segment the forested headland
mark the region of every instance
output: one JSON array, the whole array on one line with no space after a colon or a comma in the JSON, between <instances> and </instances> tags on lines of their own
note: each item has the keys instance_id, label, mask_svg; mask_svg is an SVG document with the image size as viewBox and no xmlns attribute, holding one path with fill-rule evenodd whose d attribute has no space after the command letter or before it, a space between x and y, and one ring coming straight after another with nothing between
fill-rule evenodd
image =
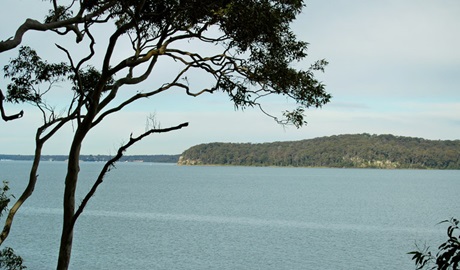
<instances>
[{"instance_id":1,"label":"forested headland","mask_svg":"<svg viewBox=\"0 0 460 270\"><path fill-rule=\"evenodd\" d=\"M386 168L390 169L403 168L426 169L460 169L460 140L429 140L420 138L386 135L354 134L356 135L340 135L295 141L252 144L248 143L212 143L196 145L183 152L179 160L178 165L227 165L250 166L278 166L311 167L363 168Z\"/></svg>"}]
</instances>

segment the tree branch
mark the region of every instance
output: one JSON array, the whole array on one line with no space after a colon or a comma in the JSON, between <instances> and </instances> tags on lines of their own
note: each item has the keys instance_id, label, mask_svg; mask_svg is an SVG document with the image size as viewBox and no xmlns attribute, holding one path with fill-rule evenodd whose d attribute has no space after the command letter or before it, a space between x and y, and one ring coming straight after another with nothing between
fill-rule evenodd
<instances>
[{"instance_id":1,"label":"tree branch","mask_svg":"<svg viewBox=\"0 0 460 270\"><path fill-rule=\"evenodd\" d=\"M38 170L41 156L41 152L44 145L46 141L52 137L60 128L77 116L75 112L67 117L56 119L50 122L47 122L37 129L35 137L35 151L34 158L30 172L29 177L29 181L27 186L19 198L14 204L9 211L2 231L0 235L0 246L9 235L11 227L13 223L15 216L17 212L23 204L32 194L35 188L38 178ZM42 137L41 136L43 132L54 124L57 124L49 132Z\"/></svg>"},{"instance_id":2,"label":"tree branch","mask_svg":"<svg viewBox=\"0 0 460 270\"><path fill-rule=\"evenodd\" d=\"M1 116L2 118L5 122L8 121L16 119L23 117L23 116L24 113L22 109L19 113L13 115L7 116L4 110L3 105L3 101L5 98L1 90L0 91L0 106Z\"/></svg>"},{"instance_id":3,"label":"tree branch","mask_svg":"<svg viewBox=\"0 0 460 270\"><path fill-rule=\"evenodd\" d=\"M12 37L6 40L0 41L0 53L14 48L21 44L23 36L27 31L31 30L44 31L56 29L63 27L65 27L77 33L77 42L81 41L82 37L75 30L75 25L81 23L89 21L94 18L100 15L110 8L116 1L109 1L108 3L92 13L82 16L81 12L76 16L65 20L59 21L55 21L47 23L42 23L36 20L31 19L27 19L17 30L14 37Z\"/></svg>"},{"instance_id":4,"label":"tree branch","mask_svg":"<svg viewBox=\"0 0 460 270\"><path fill-rule=\"evenodd\" d=\"M164 133L172 131L181 129L188 126L189 122L186 122L172 127L161 129L153 128L145 132L138 137L134 137L133 138L131 134L129 141L118 149L117 154L112 158L106 162L99 175L97 179L93 185L91 189L87 194L78 208L73 217L71 227L73 228L77 220L82 213L91 198L95 193L98 187L103 181L105 176L111 169L115 167L115 163L123 156L125 151L130 147L144 138L154 133Z\"/></svg>"}]
</instances>

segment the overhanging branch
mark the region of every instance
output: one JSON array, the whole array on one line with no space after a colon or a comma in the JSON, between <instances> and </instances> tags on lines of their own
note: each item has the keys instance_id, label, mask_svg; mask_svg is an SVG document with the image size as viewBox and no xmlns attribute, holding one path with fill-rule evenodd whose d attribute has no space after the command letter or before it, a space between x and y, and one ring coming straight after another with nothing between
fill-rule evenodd
<instances>
[{"instance_id":1,"label":"overhanging branch","mask_svg":"<svg viewBox=\"0 0 460 270\"><path fill-rule=\"evenodd\" d=\"M81 41L82 35L76 27L76 25L85 22L89 21L97 17L102 14L106 11L116 3L116 1L110 1L93 12L88 14L84 16L82 14L84 9L80 10L77 16L64 20L58 21L54 21L47 23L42 23L36 20L31 19L27 19L16 31L15 36L5 40L0 40L0 52L7 51L16 47L21 44L23 36L27 31L31 30L42 31L53 30L58 29L63 27L71 30L77 33L77 42Z\"/></svg>"}]
</instances>

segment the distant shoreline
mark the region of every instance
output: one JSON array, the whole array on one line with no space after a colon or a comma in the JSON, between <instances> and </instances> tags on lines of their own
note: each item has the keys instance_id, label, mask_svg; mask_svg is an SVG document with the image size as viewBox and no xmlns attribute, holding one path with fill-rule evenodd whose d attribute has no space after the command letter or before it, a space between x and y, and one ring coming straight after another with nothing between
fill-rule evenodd
<instances>
[{"instance_id":1,"label":"distant shoreline","mask_svg":"<svg viewBox=\"0 0 460 270\"><path fill-rule=\"evenodd\" d=\"M179 159L180 155L127 155L122 157L119 161L122 162L140 162L163 163L177 163ZM20 155L0 154L0 161L32 161L34 157L33 155ZM106 155L81 155L79 160L86 162L106 162L114 156ZM42 155L40 159L42 161L66 161L69 157L66 155Z\"/></svg>"},{"instance_id":2,"label":"distant shoreline","mask_svg":"<svg viewBox=\"0 0 460 270\"><path fill-rule=\"evenodd\" d=\"M329 168L367 168L390 169L447 169L460 170L460 140L429 140L425 139L391 135L392 134L379 135L363 133L364 134L348 134L295 141L289 141L266 143L207 143L194 146L184 151L178 161L178 165L217 165L252 166L303 167L318 168L322 167Z\"/></svg>"}]
</instances>

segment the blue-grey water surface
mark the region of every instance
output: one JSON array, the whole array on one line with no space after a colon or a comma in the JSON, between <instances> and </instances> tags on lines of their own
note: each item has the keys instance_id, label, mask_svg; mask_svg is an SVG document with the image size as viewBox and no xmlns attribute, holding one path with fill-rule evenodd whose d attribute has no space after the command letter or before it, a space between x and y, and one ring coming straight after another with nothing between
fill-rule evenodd
<instances>
[{"instance_id":1,"label":"blue-grey water surface","mask_svg":"<svg viewBox=\"0 0 460 270\"><path fill-rule=\"evenodd\" d=\"M414 249L415 242L436 247L445 239L446 225L435 225L440 221L454 216L459 217L458 196L460 189L460 171L284 168L259 167L177 166L168 164L122 163L108 175L77 224L70 269L335 269L414 269L413 263L406 253ZM29 269L54 269L57 259L59 238L61 229L62 197L66 164L62 162L42 162L39 174L39 181L34 194L20 210L6 245L11 246L24 258ZM18 196L25 185L30 162L0 161L0 179L9 181L13 193ZM102 163L82 163L78 197L79 202L94 180Z\"/></svg>"}]
</instances>

